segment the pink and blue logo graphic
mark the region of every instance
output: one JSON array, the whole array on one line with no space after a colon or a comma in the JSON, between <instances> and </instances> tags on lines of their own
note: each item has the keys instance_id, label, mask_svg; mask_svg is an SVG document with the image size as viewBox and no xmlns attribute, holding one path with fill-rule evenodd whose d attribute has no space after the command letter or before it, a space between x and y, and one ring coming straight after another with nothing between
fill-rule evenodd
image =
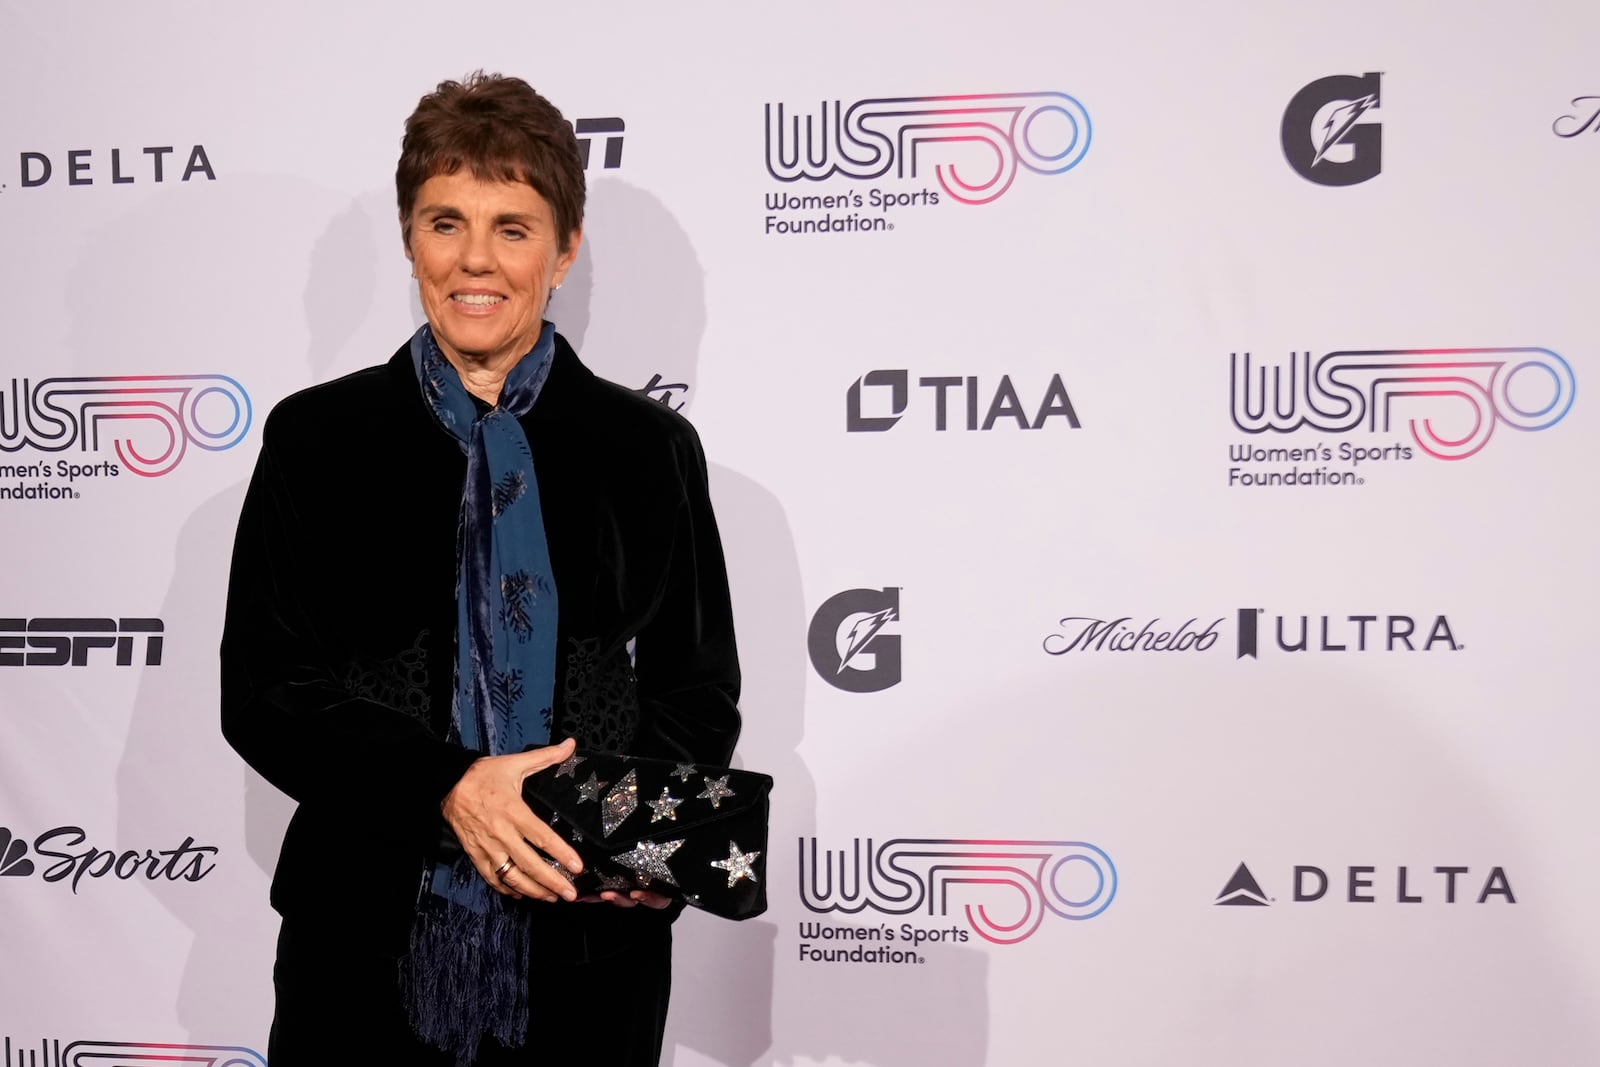
<instances>
[{"instance_id":1,"label":"pink and blue logo graphic","mask_svg":"<svg viewBox=\"0 0 1600 1067\"><path fill-rule=\"evenodd\" d=\"M0 1049L0 1067L158 1067L177 1067L267 1067L267 1060L260 1052L240 1046L227 1046L126 1042L74 1041L64 1045L57 1039L40 1039L38 1046L15 1044L6 1036Z\"/></svg>"},{"instance_id":2,"label":"pink and blue logo graphic","mask_svg":"<svg viewBox=\"0 0 1600 1067\"><path fill-rule=\"evenodd\" d=\"M77 496L71 485L83 479L116 477L126 470L143 477L159 477L175 471L192 447L211 452L229 450L245 438L252 421L251 400L239 381L224 375L183 376L65 377L38 380L12 379L8 390L0 385L0 453L9 454L27 450L73 457L52 462L0 463L0 478L32 479L32 483L0 488L0 499L57 499ZM108 452L117 460L78 461Z\"/></svg>"},{"instance_id":3,"label":"pink and blue logo graphic","mask_svg":"<svg viewBox=\"0 0 1600 1067\"><path fill-rule=\"evenodd\" d=\"M1403 422L1418 448L1437 459L1461 460L1481 452L1500 424L1521 431L1541 431L1557 425L1571 410L1576 388L1572 368L1562 356L1544 347L1334 351L1313 359L1311 352L1294 353L1284 366L1253 365L1250 353L1233 353L1230 382L1232 422L1241 432L1286 434L1305 429L1331 434L1355 432L1386 433Z\"/></svg>"},{"instance_id":4,"label":"pink and blue logo graphic","mask_svg":"<svg viewBox=\"0 0 1600 1067\"><path fill-rule=\"evenodd\" d=\"M1039 175L1058 175L1074 168L1089 150L1092 129L1088 113L1075 98L1060 92L1018 93L864 99L845 106L839 101L822 101L817 115L793 113L782 103L766 105L766 156L768 173L779 182L820 181L837 176L859 180L914 179L931 164L943 192L965 204L991 203L1009 190L1021 168Z\"/></svg>"},{"instance_id":5,"label":"pink and blue logo graphic","mask_svg":"<svg viewBox=\"0 0 1600 1067\"><path fill-rule=\"evenodd\" d=\"M1015 944L1035 934L1049 913L1066 920L1085 920L1099 915L1112 903L1118 887L1118 874L1110 857L1096 845L1075 841L942 839L894 839L877 844L871 839L853 839L849 850L819 850L817 839L799 839L799 891L802 904L811 912L855 915L867 910L895 916L943 917L951 907L960 907L973 932L994 944Z\"/></svg>"}]
</instances>

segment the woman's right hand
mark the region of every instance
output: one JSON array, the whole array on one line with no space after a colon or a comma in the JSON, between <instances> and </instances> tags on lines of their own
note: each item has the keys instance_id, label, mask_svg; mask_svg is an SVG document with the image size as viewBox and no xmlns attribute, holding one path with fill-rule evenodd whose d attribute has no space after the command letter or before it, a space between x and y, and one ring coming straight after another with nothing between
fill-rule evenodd
<instances>
[{"instance_id":1,"label":"woman's right hand","mask_svg":"<svg viewBox=\"0 0 1600 1067\"><path fill-rule=\"evenodd\" d=\"M527 777L572 755L577 743L570 738L558 744L511 755L482 757L474 762L443 801L442 811L464 849L487 884L497 892L514 897L530 897L544 901L575 900L577 895L568 878L537 853L535 846L575 875L583 869L578 854L527 806L522 797L522 784ZM508 858L513 865L502 875L495 874Z\"/></svg>"}]
</instances>

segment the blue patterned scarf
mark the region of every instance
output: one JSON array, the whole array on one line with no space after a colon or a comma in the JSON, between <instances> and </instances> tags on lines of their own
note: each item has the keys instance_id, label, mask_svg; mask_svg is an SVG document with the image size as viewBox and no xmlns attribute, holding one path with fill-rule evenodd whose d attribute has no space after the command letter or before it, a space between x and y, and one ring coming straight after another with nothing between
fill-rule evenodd
<instances>
[{"instance_id":1,"label":"blue patterned scarf","mask_svg":"<svg viewBox=\"0 0 1600 1067\"><path fill-rule=\"evenodd\" d=\"M427 324L411 340L411 354L425 401L441 426L457 439L468 461L459 528L457 652L451 735L465 747L498 756L549 743L556 665L557 600L531 448L517 418L532 409L554 361L554 326L546 321L535 347L507 374L497 406L482 416L454 367L443 356ZM452 863L438 863L425 878L405 973L405 991L412 1022L421 1038L456 1054L459 1063L469 1063L486 1034L511 1047L525 1043L528 1021L529 931L525 904L491 891L465 854Z\"/></svg>"}]
</instances>

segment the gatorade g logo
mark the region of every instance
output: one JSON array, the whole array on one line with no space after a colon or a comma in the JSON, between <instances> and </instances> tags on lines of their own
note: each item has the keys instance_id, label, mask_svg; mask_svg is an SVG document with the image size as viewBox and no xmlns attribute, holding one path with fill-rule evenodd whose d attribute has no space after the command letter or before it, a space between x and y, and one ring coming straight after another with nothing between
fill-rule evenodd
<instances>
[{"instance_id":1,"label":"gatorade g logo","mask_svg":"<svg viewBox=\"0 0 1600 1067\"><path fill-rule=\"evenodd\" d=\"M1298 174L1310 181L1329 186L1347 186L1364 182L1378 175L1381 169L1381 124L1361 121L1364 114L1380 107L1380 73L1368 73L1361 76L1337 75L1314 80L1294 95L1284 113L1281 129L1281 140L1286 159Z\"/></svg>"},{"instance_id":2,"label":"gatorade g logo","mask_svg":"<svg viewBox=\"0 0 1600 1067\"><path fill-rule=\"evenodd\" d=\"M882 589L850 589L830 597L813 615L808 634L808 646L812 664L822 678L834 687L850 692L862 693L882 691L900 682L902 675L901 636L882 632L886 626L899 621L899 587L886 587Z\"/></svg>"}]
</instances>

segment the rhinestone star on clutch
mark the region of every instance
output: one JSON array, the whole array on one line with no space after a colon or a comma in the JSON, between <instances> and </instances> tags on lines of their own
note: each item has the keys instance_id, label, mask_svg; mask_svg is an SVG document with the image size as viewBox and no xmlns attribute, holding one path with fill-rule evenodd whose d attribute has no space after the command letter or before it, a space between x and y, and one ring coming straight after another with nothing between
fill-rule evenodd
<instances>
[{"instance_id":1,"label":"rhinestone star on clutch","mask_svg":"<svg viewBox=\"0 0 1600 1067\"><path fill-rule=\"evenodd\" d=\"M730 841L729 858L725 860L711 861L711 866L728 872L728 888L732 888L740 879L748 878L753 882L758 880L752 869L753 862L761 855L760 850L744 854L735 843Z\"/></svg>"},{"instance_id":2,"label":"rhinestone star on clutch","mask_svg":"<svg viewBox=\"0 0 1600 1067\"><path fill-rule=\"evenodd\" d=\"M727 785L731 775L723 775L722 777L714 779L708 776L705 780L705 790L698 794L696 798L709 799L714 810L720 810L720 803L722 799L734 796L734 791Z\"/></svg>"},{"instance_id":3,"label":"rhinestone star on clutch","mask_svg":"<svg viewBox=\"0 0 1600 1067\"><path fill-rule=\"evenodd\" d=\"M646 878L656 878L674 886L678 883L667 865L667 859L683 845L682 839L668 842L641 842L631 851L615 857L616 862L634 870Z\"/></svg>"},{"instance_id":4,"label":"rhinestone star on clutch","mask_svg":"<svg viewBox=\"0 0 1600 1067\"><path fill-rule=\"evenodd\" d=\"M660 800L654 800L645 802L652 808L651 824L665 819L676 821L675 809L683 803L682 799L671 797L667 788L663 787Z\"/></svg>"}]
</instances>

